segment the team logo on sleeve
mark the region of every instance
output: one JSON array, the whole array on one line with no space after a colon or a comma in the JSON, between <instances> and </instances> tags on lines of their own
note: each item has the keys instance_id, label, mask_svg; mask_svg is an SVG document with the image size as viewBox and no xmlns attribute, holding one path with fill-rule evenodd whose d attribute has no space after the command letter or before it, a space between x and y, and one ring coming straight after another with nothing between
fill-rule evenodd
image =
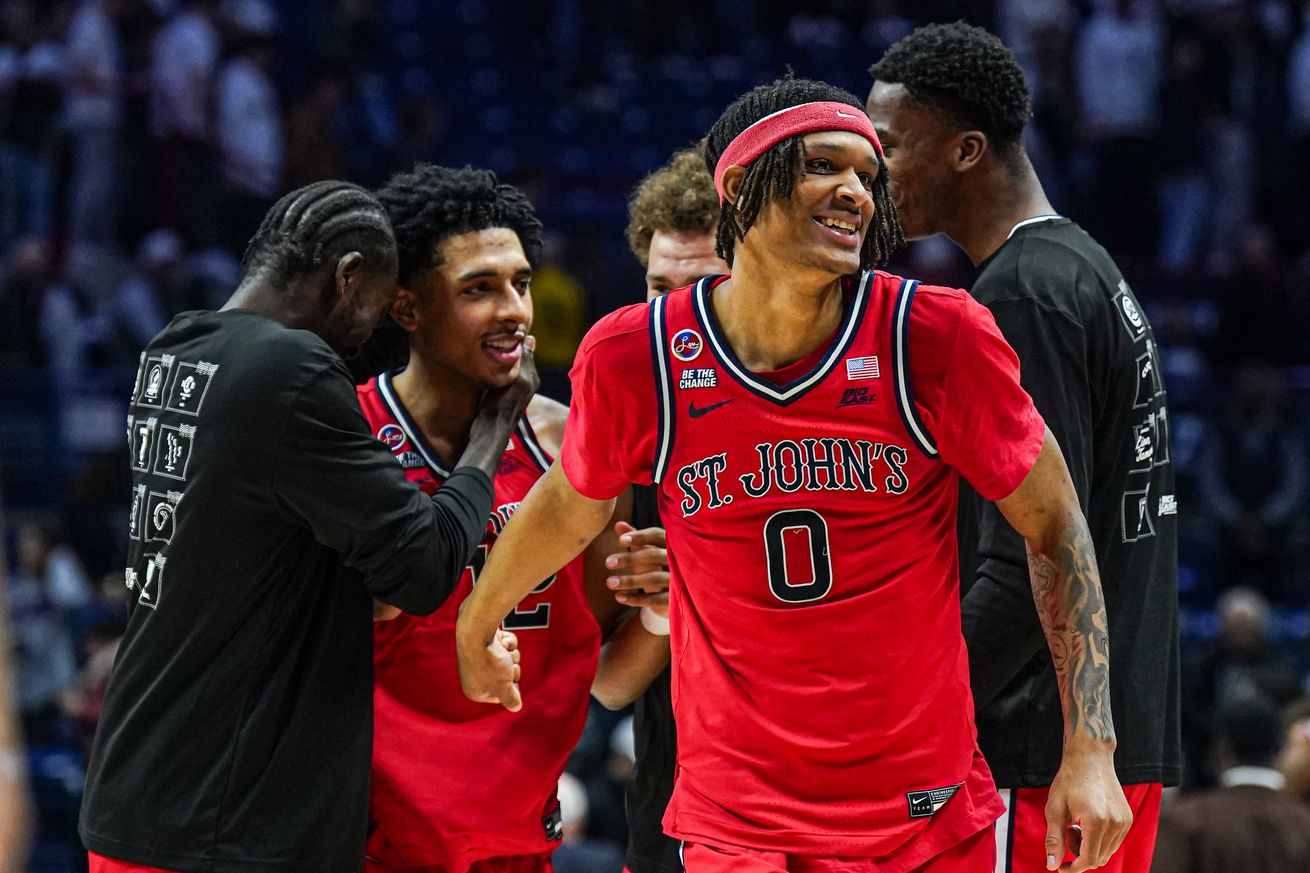
<instances>
[{"instance_id":1,"label":"team logo on sleeve","mask_svg":"<svg viewBox=\"0 0 1310 873\"><path fill-rule=\"evenodd\" d=\"M400 451L404 446L406 438L403 429L397 424L392 423L383 426L376 434L377 439L383 443L388 449L394 452Z\"/></svg>"},{"instance_id":2,"label":"team logo on sleeve","mask_svg":"<svg viewBox=\"0 0 1310 873\"><path fill-rule=\"evenodd\" d=\"M680 331L673 336L670 344L672 354L680 361L689 362L697 358L703 349L704 343L700 334L695 330L688 328Z\"/></svg>"}]
</instances>

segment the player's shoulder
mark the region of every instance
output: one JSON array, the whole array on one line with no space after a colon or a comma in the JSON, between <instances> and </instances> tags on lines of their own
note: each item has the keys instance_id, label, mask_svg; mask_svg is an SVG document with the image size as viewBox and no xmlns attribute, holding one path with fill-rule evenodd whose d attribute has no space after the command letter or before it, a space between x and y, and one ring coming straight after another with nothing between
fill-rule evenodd
<instances>
[{"instance_id":1,"label":"player's shoulder","mask_svg":"<svg viewBox=\"0 0 1310 873\"><path fill-rule=\"evenodd\" d=\"M907 310L896 307L898 311L908 311L910 330L916 335L926 333L932 335L943 333L953 334L962 316L976 305L968 292L963 289L924 283L922 281L874 270L874 279L884 291L899 295L913 292L913 297Z\"/></svg>"},{"instance_id":2,"label":"player's shoulder","mask_svg":"<svg viewBox=\"0 0 1310 873\"><path fill-rule=\"evenodd\" d=\"M557 457L562 444L569 407L558 401L537 393L530 401L526 411L528 421L542 448L552 457Z\"/></svg>"},{"instance_id":3,"label":"player's shoulder","mask_svg":"<svg viewBox=\"0 0 1310 873\"><path fill-rule=\"evenodd\" d=\"M1068 306L1071 289L1091 290L1107 282L1116 284L1118 271L1106 250L1074 222L1063 219L1026 227L1004 244L985 265L973 287L973 294L985 305L1011 300L1031 299L1047 305Z\"/></svg>"},{"instance_id":4,"label":"player's shoulder","mask_svg":"<svg viewBox=\"0 0 1310 873\"><path fill-rule=\"evenodd\" d=\"M634 354L649 354L649 304L644 302L623 307L607 314L597 321L587 333L579 347L577 358L579 362L585 359L598 358L613 360L630 360Z\"/></svg>"}]
</instances>

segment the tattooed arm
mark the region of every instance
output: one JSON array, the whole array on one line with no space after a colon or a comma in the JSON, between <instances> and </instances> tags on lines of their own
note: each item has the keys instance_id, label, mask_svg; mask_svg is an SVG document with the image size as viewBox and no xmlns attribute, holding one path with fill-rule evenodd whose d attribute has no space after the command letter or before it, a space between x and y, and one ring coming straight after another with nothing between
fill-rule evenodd
<instances>
[{"instance_id":1,"label":"tattooed arm","mask_svg":"<svg viewBox=\"0 0 1310 873\"><path fill-rule=\"evenodd\" d=\"M1067 869L1076 873L1103 865L1118 847L1131 824L1132 815L1114 772L1115 735L1110 706L1108 621L1093 546L1065 461L1049 429L1038 459L1018 490L996 503L1008 521L1026 541L1034 601L1054 665L1064 712L1064 748L1060 770L1053 781L1046 810L1048 870L1063 859L1065 827L1080 823L1083 837L1075 860Z\"/></svg>"}]
</instances>

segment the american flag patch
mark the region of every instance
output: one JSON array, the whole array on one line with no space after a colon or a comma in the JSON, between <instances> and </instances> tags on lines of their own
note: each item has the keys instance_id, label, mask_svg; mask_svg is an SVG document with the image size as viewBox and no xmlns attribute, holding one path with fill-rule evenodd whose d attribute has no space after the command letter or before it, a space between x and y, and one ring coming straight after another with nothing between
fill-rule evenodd
<instances>
[{"instance_id":1,"label":"american flag patch","mask_svg":"<svg viewBox=\"0 0 1310 873\"><path fill-rule=\"evenodd\" d=\"M845 361L848 380L874 379L880 377L878 358L874 356L849 358Z\"/></svg>"}]
</instances>

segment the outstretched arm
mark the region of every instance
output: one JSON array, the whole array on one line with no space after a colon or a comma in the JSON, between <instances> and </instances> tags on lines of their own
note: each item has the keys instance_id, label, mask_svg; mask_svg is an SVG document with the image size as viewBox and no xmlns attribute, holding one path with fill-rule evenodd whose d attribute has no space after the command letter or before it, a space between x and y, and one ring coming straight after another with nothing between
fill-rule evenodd
<instances>
[{"instance_id":1,"label":"outstretched arm","mask_svg":"<svg viewBox=\"0 0 1310 873\"><path fill-rule=\"evenodd\" d=\"M1108 622L1093 545L1059 446L1048 429L1043 446L1033 467L1016 491L997 503L1007 520L1026 540L1033 597L1052 658L1061 695L1065 723L1063 758L1051 789L1046 812L1048 869L1054 869L1064 854L1064 829L1079 822L1083 835L1078 857L1068 869L1075 873L1103 865L1118 847L1131 824L1132 815L1114 772L1115 733L1110 708Z\"/></svg>"},{"instance_id":2,"label":"outstretched arm","mask_svg":"<svg viewBox=\"0 0 1310 873\"><path fill-rule=\"evenodd\" d=\"M614 500L593 500L573 489L558 460L531 490L497 540L471 594L461 606L456 635L461 683L467 696L479 702L499 702L514 712L522 707L511 654L496 636L498 624L535 586L577 556L605 526L613 511Z\"/></svg>"}]
</instances>

